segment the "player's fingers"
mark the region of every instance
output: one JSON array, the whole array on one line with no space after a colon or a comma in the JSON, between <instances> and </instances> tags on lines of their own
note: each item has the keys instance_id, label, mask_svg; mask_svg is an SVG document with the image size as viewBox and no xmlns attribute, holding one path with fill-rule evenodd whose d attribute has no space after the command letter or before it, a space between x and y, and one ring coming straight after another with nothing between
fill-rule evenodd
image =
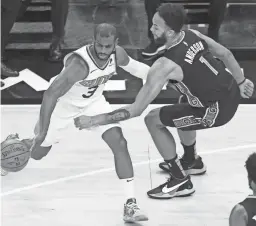
<instances>
[{"instance_id":1,"label":"player's fingers","mask_svg":"<svg viewBox=\"0 0 256 226\"><path fill-rule=\"evenodd\" d=\"M242 97L245 98L250 98L250 94L249 93L245 91L245 93L244 91Z\"/></svg>"},{"instance_id":2,"label":"player's fingers","mask_svg":"<svg viewBox=\"0 0 256 226\"><path fill-rule=\"evenodd\" d=\"M250 93L252 95L254 91L251 87L245 87L245 91L246 93Z\"/></svg>"},{"instance_id":3,"label":"player's fingers","mask_svg":"<svg viewBox=\"0 0 256 226\"><path fill-rule=\"evenodd\" d=\"M252 84L247 84L245 87L252 89L254 89L254 85Z\"/></svg>"},{"instance_id":4,"label":"player's fingers","mask_svg":"<svg viewBox=\"0 0 256 226\"><path fill-rule=\"evenodd\" d=\"M249 86L254 87L254 83L250 81L250 82L247 83Z\"/></svg>"},{"instance_id":5,"label":"player's fingers","mask_svg":"<svg viewBox=\"0 0 256 226\"><path fill-rule=\"evenodd\" d=\"M251 92L246 92L245 94L250 98L251 97L253 93Z\"/></svg>"}]
</instances>

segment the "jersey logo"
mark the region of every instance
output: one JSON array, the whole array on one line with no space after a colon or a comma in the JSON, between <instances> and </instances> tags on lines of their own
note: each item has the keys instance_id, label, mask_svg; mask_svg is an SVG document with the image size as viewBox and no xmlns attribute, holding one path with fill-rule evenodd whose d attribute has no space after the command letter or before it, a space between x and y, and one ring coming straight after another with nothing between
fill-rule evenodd
<instances>
[{"instance_id":1,"label":"jersey logo","mask_svg":"<svg viewBox=\"0 0 256 226\"><path fill-rule=\"evenodd\" d=\"M113 72L112 73L107 75L101 76L95 79L91 80L84 80L78 83L81 84L83 86L91 88L89 87L93 87L101 85L106 83L112 76L116 74L117 73Z\"/></svg>"},{"instance_id":2,"label":"jersey logo","mask_svg":"<svg viewBox=\"0 0 256 226\"><path fill-rule=\"evenodd\" d=\"M184 43L187 47L188 46L187 42L183 41L183 45Z\"/></svg>"},{"instance_id":3,"label":"jersey logo","mask_svg":"<svg viewBox=\"0 0 256 226\"><path fill-rule=\"evenodd\" d=\"M114 63L112 58L110 58L109 61L108 67L113 66Z\"/></svg>"}]
</instances>

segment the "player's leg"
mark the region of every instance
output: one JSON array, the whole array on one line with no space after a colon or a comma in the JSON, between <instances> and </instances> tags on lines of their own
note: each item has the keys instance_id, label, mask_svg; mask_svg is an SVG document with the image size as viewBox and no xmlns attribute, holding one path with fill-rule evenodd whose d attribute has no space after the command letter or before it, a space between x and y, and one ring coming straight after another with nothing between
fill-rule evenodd
<instances>
[{"instance_id":1,"label":"player's leg","mask_svg":"<svg viewBox=\"0 0 256 226\"><path fill-rule=\"evenodd\" d=\"M205 173L207 169L206 165L203 162L201 156L198 155L196 149L196 130L186 131L179 129L177 129L178 134L182 145L184 150L184 154L180 159L181 163L187 174L194 175L201 175ZM168 168L164 162L159 164L160 168L168 172Z\"/></svg>"},{"instance_id":2,"label":"player's leg","mask_svg":"<svg viewBox=\"0 0 256 226\"><path fill-rule=\"evenodd\" d=\"M166 183L162 184L156 188L149 191L148 192L149 197L153 198L166 199L171 198L177 196L186 196L191 195L195 191L189 176L185 172L180 162L176 152L176 144L174 139L171 133L166 127L166 125L162 123L161 116L162 108L158 108L151 111L145 118L145 123L152 138L159 152L164 159L166 163L169 168L170 178ZM176 111L179 112L184 108L177 105L177 107L173 106L171 110L170 115L173 113L177 114Z\"/></svg>"},{"instance_id":3,"label":"player's leg","mask_svg":"<svg viewBox=\"0 0 256 226\"><path fill-rule=\"evenodd\" d=\"M116 172L117 175L124 187L125 198L124 213L123 219L127 222L133 222L137 221L148 220L148 218L141 211L137 204L134 191L134 178L133 167L127 145L127 142L123 135L122 131L120 127L120 124L116 123L116 124L105 125L100 127L100 131L102 132L102 139L105 141L112 151L114 156L114 160ZM83 114L88 115L92 115L104 113L113 111L109 103L105 100L104 95L97 100L90 104Z\"/></svg>"},{"instance_id":4,"label":"player's leg","mask_svg":"<svg viewBox=\"0 0 256 226\"><path fill-rule=\"evenodd\" d=\"M185 131L180 129L177 129L181 144L184 150L184 154L180 159L182 165L187 174L194 175L201 175L205 173L206 171L206 167L202 160L201 156L197 155L196 150L196 130L189 130ZM159 167L163 170L167 172L169 171L169 168L166 162L160 162ZM178 103L186 103L188 102L186 96L180 96Z\"/></svg>"},{"instance_id":5,"label":"player's leg","mask_svg":"<svg viewBox=\"0 0 256 226\"><path fill-rule=\"evenodd\" d=\"M126 201L124 207L124 214L123 218L126 222L130 222L143 221L148 220L147 215L143 214L137 204L134 189L134 175L132 162L130 156L127 145L127 142L123 135L122 131L120 127L116 126L109 129L102 134L102 138L108 145L113 152L116 172L118 177L122 182L124 186L125 196Z\"/></svg>"},{"instance_id":6,"label":"player's leg","mask_svg":"<svg viewBox=\"0 0 256 226\"><path fill-rule=\"evenodd\" d=\"M116 171L118 178L121 180L124 187L125 199L126 201L124 205L124 213L123 218L125 222L148 221L148 217L142 212L138 206L134 190L134 177L133 168L129 152L128 153L127 142L123 135L122 131L120 127L112 127L103 133L102 136L103 139L108 145L113 152Z\"/></svg>"}]
</instances>

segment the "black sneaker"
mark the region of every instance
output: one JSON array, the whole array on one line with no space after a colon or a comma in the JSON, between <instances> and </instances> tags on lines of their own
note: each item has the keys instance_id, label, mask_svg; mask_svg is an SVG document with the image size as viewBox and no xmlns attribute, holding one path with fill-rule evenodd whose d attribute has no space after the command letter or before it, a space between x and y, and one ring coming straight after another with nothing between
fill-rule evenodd
<instances>
[{"instance_id":1,"label":"black sneaker","mask_svg":"<svg viewBox=\"0 0 256 226\"><path fill-rule=\"evenodd\" d=\"M165 51L165 46L160 45L153 42L152 42L141 52L143 53L141 53L145 60L153 60L156 56Z\"/></svg>"},{"instance_id":2,"label":"black sneaker","mask_svg":"<svg viewBox=\"0 0 256 226\"><path fill-rule=\"evenodd\" d=\"M184 197L189 196L195 192L195 190L189 176L188 176L183 179L179 179L172 177L169 178L168 181L161 185L147 192L147 193L150 198L161 199L169 199L175 197Z\"/></svg>"},{"instance_id":3,"label":"black sneaker","mask_svg":"<svg viewBox=\"0 0 256 226\"><path fill-rule=\"evenodd\" d=\"M206 167L202 160L203 159L199 156L196 157L194 161L190 162L184 159L184 155L180 160L182 166L185 172L189 175L201 175L205 173L206 171ZM166 162L161 162L159 165L160 168L165 171L169 173L170 173L169 167L168 166Z\"/></svg>"}]
</instances>

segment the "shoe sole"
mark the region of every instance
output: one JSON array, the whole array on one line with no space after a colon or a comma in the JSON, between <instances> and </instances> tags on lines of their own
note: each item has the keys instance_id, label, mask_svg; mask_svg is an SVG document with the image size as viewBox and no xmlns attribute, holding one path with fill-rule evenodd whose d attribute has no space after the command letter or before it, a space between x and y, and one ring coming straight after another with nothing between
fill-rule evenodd
<instances>
[{"instance_id":1,"label":"shoe sole","mask_svg":"<svg viewBox=\"0 0 256 226\"><path fill-rule=\"evenodd\" d=\"M168 197L164 196L165 197L157 196L152 196L148 194L149 197L155 199L171 199L177 197L177 198L182 197L186 197L191 196L194 192L195 194L195 189L193 188L191 189L186 189L182 191L177 192L173 193L175 194Z\"/></svg>"},{"instance_id":2,"label":"shoe sole","mask_svg":"<svg viewBox=\"0 0 256 226\"><path fill-rule=\"evenodd\" d=\"M148 217L147 217L143 215L144 216L138 216L132 219L130 218L125 218L124 216L123 220L127 223L135 223L141 221L148 221Z\"/></svg>"},{"instance_id":3,"label":"shoe sole","mask_svg":"<svg viewBox=\"0 0 256 226\"><path fill-rule=\"evenodd\" d=\"M186 173L190 175L201 175L205 174L207 170L206 166L205 166L201 169L191 169L185 170Z\"/></svg>"},{"instance_id":4,"label":"shoe sole","mask_svg":"<svg viewBox=\"0 0 256 226\"><path fill-rule=\"evenodd\" d=\"M205 174L207 169L206 169L205 165L202 169L193 169L185 170L186 174L189 175L201 175ZM170 173L169 170L164 167L160 166L159 166L162 170L168 173Z\"/></svg>"}]
</instances>

